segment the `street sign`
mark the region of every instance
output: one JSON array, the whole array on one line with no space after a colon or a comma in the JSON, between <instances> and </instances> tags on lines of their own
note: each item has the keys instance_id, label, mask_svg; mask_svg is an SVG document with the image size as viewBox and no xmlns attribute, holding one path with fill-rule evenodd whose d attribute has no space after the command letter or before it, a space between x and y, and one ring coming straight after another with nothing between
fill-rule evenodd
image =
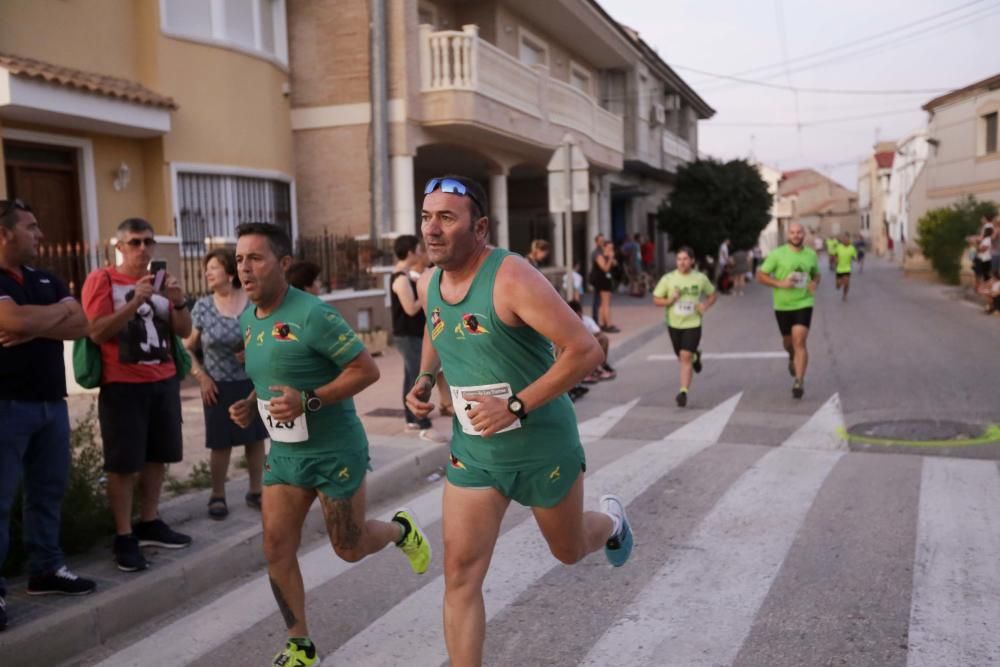
<instances>
[{"instance_id":1,"label":"street sign","mask_svg":"<svg viewBox=\"0 0 1000 667\"><path fill-rule=\"evenodd\" d=\"M571 212L581 212L589 210L590 200L589 175L589 166L582 150L571 135L566 134L562 143L555 151L548 164L548 196L550 213L562 213L567 211L567 196L566 192L568 182L571 192ZM566 164L569 156L569 165Z\"/></svg>"}]
</instances>

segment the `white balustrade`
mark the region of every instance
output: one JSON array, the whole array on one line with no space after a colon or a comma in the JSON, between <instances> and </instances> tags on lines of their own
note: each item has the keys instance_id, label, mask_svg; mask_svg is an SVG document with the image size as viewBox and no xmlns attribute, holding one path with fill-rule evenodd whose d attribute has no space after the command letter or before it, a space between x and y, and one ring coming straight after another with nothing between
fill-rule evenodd
<instances>
[{"instance_id":1,"label":"white balustrade","mask_svg":"<svg viewBox=\"0 0 1000 667\"><path fill-rule=\"evenodd\" d=\"M691 162L694 158L692 149L687 141L667 130L664 130L662 144L664 153L669 156L687 162Z\"/></svg>"},{"instance_id":2,"label":"white balustrade","mask_svg":"<svg viewBox=\"0 0 1000 667\"><path fill-rule=\"evenodd\" d=\"M623 118L600 107L595 99L567 83L551 78L546 67L529 67L497 47L479 38L477 25L465 25L462 31L433 31L430 25L420 25L421 89L425 92L448 91L472 91L502 103L524 113L577 131L604 146L620 152L624 149Z\"/></svg>"}]
</instances>

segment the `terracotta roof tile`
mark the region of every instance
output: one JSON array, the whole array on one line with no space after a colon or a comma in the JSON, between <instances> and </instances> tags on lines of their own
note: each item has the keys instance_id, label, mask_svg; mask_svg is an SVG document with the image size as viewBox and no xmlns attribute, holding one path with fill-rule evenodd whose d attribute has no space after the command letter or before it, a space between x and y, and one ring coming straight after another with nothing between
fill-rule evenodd
<instances>
[{"instance_id":1,"label":"terracotta roof tile","mask_svg":"<svg viewBox=\"0 0 1000 667\"><path fill-rule=\"evenodd\" d=\"M895 152L893 150L888 152L880 152L875 154L875 159L879 169L891 168L893 164Z\"/></svg>"},{"instance_id":2,"label":"terracotta roof tile","mask_svg":"<svg viewBox=\"0 0 1000 667\"><path fill-rule=\"evenodd\" d=\"M28 78L77 89L144 105L174 110L179 107L172 98L153 92L139 83L130 80L64 67L25 57L0 53L0 67L19 77Z\"/></svg>"}]
</instances>

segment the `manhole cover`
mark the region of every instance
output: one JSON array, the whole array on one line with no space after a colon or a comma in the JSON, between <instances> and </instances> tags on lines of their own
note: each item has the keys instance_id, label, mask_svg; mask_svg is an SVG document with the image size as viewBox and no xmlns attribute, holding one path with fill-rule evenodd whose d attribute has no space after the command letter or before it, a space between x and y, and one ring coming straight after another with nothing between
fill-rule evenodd
<instances>
[{"instance_id":1,"label":"manhole cover","mask_svg":"<svg viewBox=\"0 0 1000 667\"><path fill-rule=\"evenodd\" d=\"M945 420L913 419L907 420L872 422L857 424L848 431L848 438L855 442L875 444L888 444L937 445L945 447L952 445L979 444L1000 441L1000 427L993 425L969 424L964 422Z\"/></svg>"}]
</instances>

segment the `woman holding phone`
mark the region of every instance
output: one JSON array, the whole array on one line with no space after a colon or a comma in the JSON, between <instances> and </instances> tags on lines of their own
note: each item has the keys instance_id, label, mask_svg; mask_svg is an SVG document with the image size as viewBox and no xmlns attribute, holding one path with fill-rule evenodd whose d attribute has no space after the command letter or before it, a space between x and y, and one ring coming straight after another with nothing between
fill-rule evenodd
<instances>
[{"instance_id":1,"label":"woman holding phone","mask_svg":"<svg viewBox=\"0 0 1000 667\"><path fill-rule=\"evenodd\" d=\"M203 353L201 361L192 353L192 374L200 383L205 415L206 445L211 451L210 462L212 489L208 507L209 516L220 521L229 515L225 493L225 484L233 446L244 446L250 478L249 490L244 499L248 506L259 511L261 502L261 489L266 431L258 415L246 429L236 426L229 417L228 410L233 403L246 397L254 388L243 367L244 340L239 325L239 317L250 303L237 278L235 256L231 250L220 248L207 253L204 262L206 282L212 293L199 299L192 310L193 330L185 345L193 351L199 347Z\"/></svg>"}]
</instances>

